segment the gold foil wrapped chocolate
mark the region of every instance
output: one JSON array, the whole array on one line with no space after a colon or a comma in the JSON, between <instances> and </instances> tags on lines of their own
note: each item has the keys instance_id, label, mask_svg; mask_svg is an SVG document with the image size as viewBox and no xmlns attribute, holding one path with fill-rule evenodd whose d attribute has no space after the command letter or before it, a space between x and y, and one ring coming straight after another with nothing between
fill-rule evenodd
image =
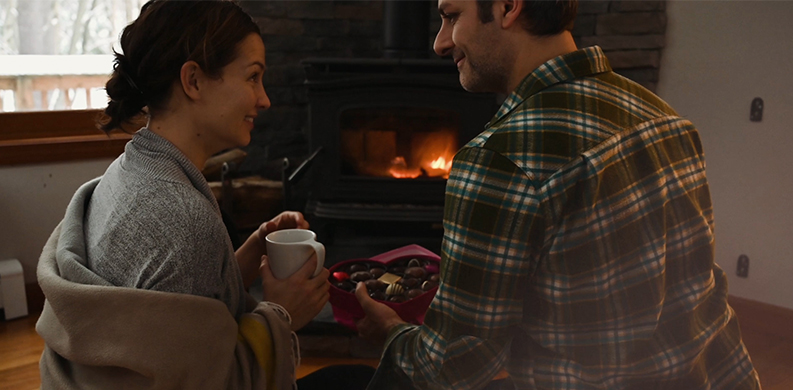
<instances>
[{"instance_id":1,"label":"gold foil wrapped chocolate","mask_svg":"<svg viewBox=\"0 0 793 390\"><path fill-rule=\"evenodd\" d=\"M391 285L397 283L401 278L401 276L390 273L387 272L378 278L378 280L379 280L386 284Z\"/></svg>"},{"instance_id":2,"label":"gold foil wrapped chocolate","mask_svg":"<svg viewBox=\"0 0 793 390\"><path fill-rule=\"evenodd\" d=\"M399 295L403 294L405 290L403 286L399 284L393 283L395 284L391 284L386 287L386 294L389 295Z\"/></svg>"}]
</instances>

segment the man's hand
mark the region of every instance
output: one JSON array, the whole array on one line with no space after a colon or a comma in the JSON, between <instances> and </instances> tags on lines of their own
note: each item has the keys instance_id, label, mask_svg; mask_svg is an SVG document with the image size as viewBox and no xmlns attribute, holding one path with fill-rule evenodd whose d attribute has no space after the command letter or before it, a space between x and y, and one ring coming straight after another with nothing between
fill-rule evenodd
<instances>
[{"instance_id":1,"label":"man's hand","mask_svg":"<svg viewBox=\"0 0 793 390\"><path fill-rule=\"evenodd\" d=\"M360 336L364 338L380 344L384 343L391 328L399 324L405 323L394 310L384 304L378 302L371 298L364 283L359 282L356 287L355 294L365 313L365 317L355 322Z\"/></svg>"},{"instance_id":2,"label":"man's hand","mask_svg":"<svg viewBox=\"0 0 793 390\"><path fill-rule=\"evenodd\" d=\"M275 278L270 268L267 256L262 256L260 271L262 276L263 300L279 304L284 307L292 318L291 330L295 331L303 327L317 315L328 300L330 283L328 282L329 272L325 267L315 278L311 277L317 266L317 258L314 254L301 268L288 278L281 280Z\"/></svg>"},{"instance_id":3,"label":"man's hand","mask_svg":"<svg viewBox=\"0 0 793 390\"><path fill-rule=\"evenodd\" d=\"M279 230L296 228L303 229L309 229L309 224L305 219L302 213L295 211L284 211L272 219L260 225L256 233L263 244L266 242L264 240L266 235L275 231Z\"/></svg>"}]
</instances>

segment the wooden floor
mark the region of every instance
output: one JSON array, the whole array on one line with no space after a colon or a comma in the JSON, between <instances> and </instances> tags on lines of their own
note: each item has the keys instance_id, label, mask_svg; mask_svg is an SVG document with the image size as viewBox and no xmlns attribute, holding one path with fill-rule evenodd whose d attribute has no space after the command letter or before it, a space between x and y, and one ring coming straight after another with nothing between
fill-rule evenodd
<instances>
[{"instance_id":1,"label":"wooden floor","mask_svg":"<svg viewBox=\"0 0 793 390\"><path fill-rule=\"evenodd\" d=\"M743 334L743 338L758 372L764 390L793 390L793 310L737 298L731 298L730 303L738 314ZM40 384L38 362L44 346L43 341L35 332L35 325L38 315L31 315L25 318L8 321L0 321L0 388L7 390L37 390ZM337 359L304 357L297 374L299 378L327 365L338 364L366 364L376 367L377 361L368 359Z\"/></svg>"}]
</instances>

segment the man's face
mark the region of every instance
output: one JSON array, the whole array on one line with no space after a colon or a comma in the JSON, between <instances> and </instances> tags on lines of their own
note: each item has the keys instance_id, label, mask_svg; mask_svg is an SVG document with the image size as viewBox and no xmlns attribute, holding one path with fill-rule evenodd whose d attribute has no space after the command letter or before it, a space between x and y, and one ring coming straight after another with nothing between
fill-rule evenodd
<instances>
[{"instance_id":1,"label":"man's face","mask_svg":"<svg viewBox=\"0 0 793 390\"><path fill-rule=\"evenodd\" d=\"M442 18L442 23L434 44L434 51L441 56L452 56L457 65L460 76L460 82L464 89L470 92L498 92L507 93L508 84L510 51L504 47L504 43L500 38L501 30L497 20L486 23L482 23L479 18L476 1L472 0L439 0L438 8Z\"/></svg>"}]
</instances>

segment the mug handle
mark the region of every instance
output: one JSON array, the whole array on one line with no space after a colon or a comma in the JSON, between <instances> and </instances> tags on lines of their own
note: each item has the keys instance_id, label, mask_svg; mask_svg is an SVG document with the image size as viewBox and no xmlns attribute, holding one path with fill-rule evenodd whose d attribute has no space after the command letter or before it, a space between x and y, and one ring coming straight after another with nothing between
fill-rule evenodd
<instances>
[{"instance_id":1,"label":"mug handle","mask_svg":"<svg viewBox=\"0 0 793 390\"><path fill-rule=\"evenodd\" d=\"M316 254L317 258L317 267L312 277L317 276L322 270L324 265L325 255L325 248L323 244L317 241L313 240L309 240L305 243L311 246Z\"/></svg>"}]
</instances>

